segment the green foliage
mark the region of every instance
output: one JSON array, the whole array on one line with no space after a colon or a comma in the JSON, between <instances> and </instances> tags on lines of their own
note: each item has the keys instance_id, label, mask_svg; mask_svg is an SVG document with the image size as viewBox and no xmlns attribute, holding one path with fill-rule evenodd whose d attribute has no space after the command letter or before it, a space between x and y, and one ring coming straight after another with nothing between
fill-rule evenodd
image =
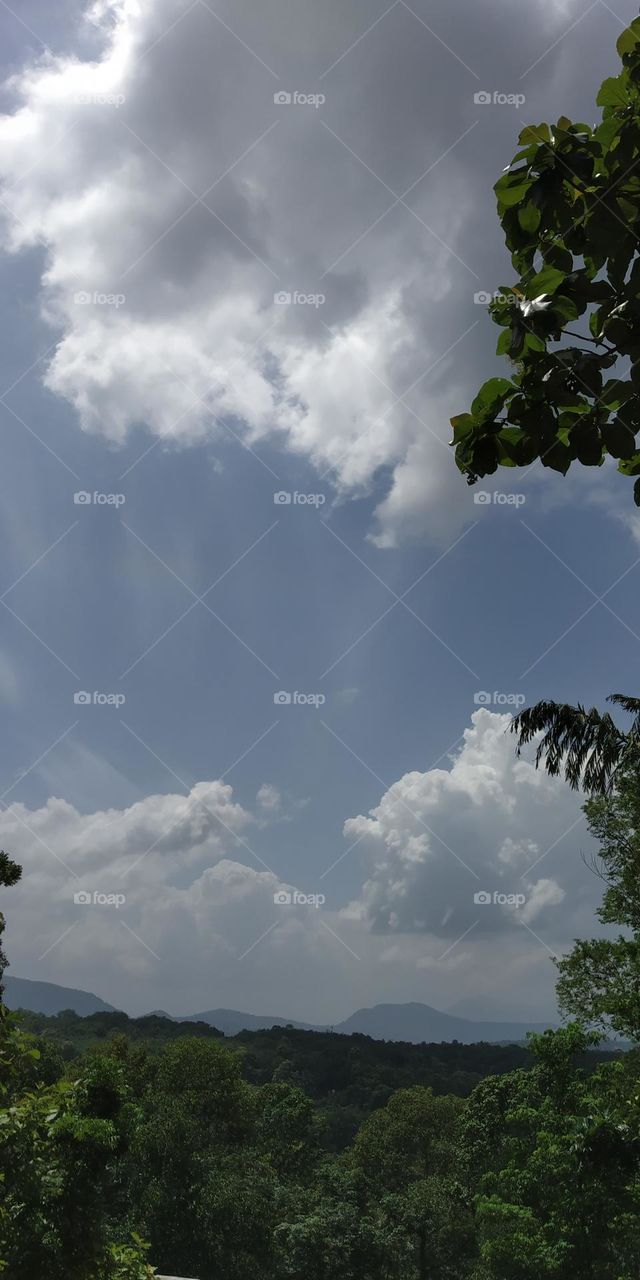
<instances>
[{"instance_id":1,"label":"green foliage","mask_svg":"<svg viewBox=\"0 0 640 1280\"><path fill-rule=\"evenodd\" d=\"M462 1103L451 1096L435 1097L430 1089L415 1085L412 1089L397 1091L384 1108L374 1113L361 1128L354 1142L352 1158L354 1164L367 1178L383 1179L385 1187L391 1191L404 1189L410 1181L423 1178L430 1172L449 1173L452 1148Z\"/></svg>"},{"instance_id":2,"label":"green foliage","mask_svg":"<svg viewBox=\"0 0 640 1280\"><path fill-rule=\"evenodd\" d=\"M341 1164L327 1162L320 1169L313 1189L300 1195L287 1218L276 1227L275 1236L278 1276L292 1280L408 1280L416 1274L412 1269L412 1248L410 1235L399 1221L390 1221L384 1197L372 1196L357 1173Z\"/></svg>"},{"instance_id":3,"label":"green foliage","mask_svg":"<svg viewBox=\"0 0 640 1280\"><path fill-rule=\"evenodd\" d=\"M9 887L15 885L21 877L21 868L4 851L0 851L0 887ZM7 962L2 946L2 937L5 926L4 917L0 911L0 1019L4 1016L5 1010L2 999L4 989L2 981Z\"/></svg>"},{"instance_id":4,"label":"green foliage","mask_svg":"<svg viewBox=\"0 0 640 1280\"><path fill-rule=\"evenodd\" d=\"M116 1244L108 1234L108 1208L113 1162L125 1147L130 1119L123 1082L114 1061L92 1062L75 1080L61 1080L52 1086L37 1083L23 1093L24 1056L33 1061L34 1050L30 1041L7 1019L0 1029L0 1056L3 1068L2 1103L0 1110L0 1266L12 1280L30 1280L38 1274L51 1280L138 1280L151 1274L144 1260L144 1249L140 1242Z\"/></svg>"},{"instance_id":5,"label":"green foliage","mask_svg":"<svg viewBox=\"0 0 640 1280\"><path fill-rule=\"evenodd\" d=\"M558 997L562 1007L572 1014L605 1030L611 1029L636 1041L640 1040L640 776L634 766L617 773L615 787L609 796L591 796L584 807L590 830L600 844L595 867L607 887L597 914L603 924L620 926L630 931L630 935L577 941L569 955L559 961Z\"/></svg>"},{"instance_id":6,"label":"green foliage","mask_svg":"<svg viewBox=\"0 0 640 1280\"><path fill-rule=\"evenodd\" d=\"M636 767L640 764L640 700L615 693L607 699L633 716L631 727L625 733L618 728L608 713L603 715L595 708L587 710L582 706L542 701L516 715L512 720L511 729L518 737L518 755L522 746L536 741L536 768L542 763L551 776L563 775L573 789L581 787L587 792L608 794L619 771Z\"/></svg>"},{"instance_id":7,"label":"green foliage","mask_svg":"<svg viewBox=\"0 0 640 1280\"><path fill-rule=\"evenodd\" d=\"M265 1085L258 1093L256 1138L259 1149L263 1151L278 1174L303 1176L317 1159L320 1145L320 1121L312 1101L299 1088L283 1083L278 1082Z\"/></svg>"},{"instance_id":8,"label":"green foliage","mask_svg":"<svg viewBox=\"0 0 640 1280\"><path fill-rule=\"evenodd\" d=\"M587 466L600 466L608 454L617 460L620 472L635 478L634 499L640 505L640 453L635 444L640 424L640 170L640 21L638 17L619 39L617 47L623 63L621 74L604 82L596 99L603 118L593 127L561 116L556 124L529 125L519 136L520 151L495 185L498 213L518 281L501 289L490 305L491 317L501 330L496 354L507 356L516 366L511 378L491 378L479 390L469 412L452 418L456 463L471 484L502 466L528 466L536 459L564 475L575 460Z\"/></svg>"},{"instance_id":9,"label":"green foliage","mask_svg":"<svg viewBox=\"0 0 640 1280\"><path fill-rule=\"evenodd\" d=\"M479 1259L473 1280L575 1280L632 1280L640 1262L640 1152L638 1138L638 1067L613 1062L589 1079L573 1065L576 1048L587 1042L576 1025L538 1037L533 1046L540 1063L533 1071L503 1078L499 1083L500 1100L487 1107L488 1081L471 1098L462 1128L462 1163L473 1174Z\"/></svg>"}]
</instances>

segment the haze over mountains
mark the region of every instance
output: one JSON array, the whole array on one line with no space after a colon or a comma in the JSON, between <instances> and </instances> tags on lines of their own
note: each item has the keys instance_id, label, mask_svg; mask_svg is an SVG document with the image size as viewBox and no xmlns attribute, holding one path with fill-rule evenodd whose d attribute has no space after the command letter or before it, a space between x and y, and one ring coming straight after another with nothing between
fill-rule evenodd
<instances>
[{"instance_id":1,"label":"haze over mountains","mask_svg":"<svg viewBox=\"0 0 640 1280\"><path fill-rule=\"evenodd\" d=\"M377 1039L415 1043L451 1041L455 1040L462 1043L512 1041L524 1040L527 1031L541 1031L554 1024L513 1021L473 1020L442 1012L422 1003L413 1002L405 1004L381 1004L358 1010L342 1022L330 1027L301 1022L279 1016L257 1015L221 1008L175 1017L160 1010L153 1011L179 1022L195 1021L206 1022L222 1031L225 1035L232 1036L243 1030L260 1030L278 1026L292 1026L297 1029L314 1031L331 1030L344 1034L362 1034ZM114 1007L93 994L44 982L27 980L5 975L5 999L9 1009L23 1008L50 1015L69 1008L84 1017L97 1012L112 1012Z\"/></svg>"}]
</instances>

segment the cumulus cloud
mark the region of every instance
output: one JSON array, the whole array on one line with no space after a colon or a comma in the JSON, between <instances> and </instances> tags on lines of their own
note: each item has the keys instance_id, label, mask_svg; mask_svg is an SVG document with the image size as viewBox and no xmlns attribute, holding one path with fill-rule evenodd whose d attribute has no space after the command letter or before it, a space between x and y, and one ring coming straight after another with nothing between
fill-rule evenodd
<instances>
[{"instance_id":1,"label":"cumulus cloud","mask_svg":"<svg viewBox=\"0 0 640 1280\"><path fill-rule=\"evenodd\" d=\"M408 773L390 787L370 814L351 818L345 823L345 837L360 841L368 854L368 871L360 897L349 910L379 932L426 932L453 940L472 929L475 935L498 936L537 921L551 940L565 937L581 908L584 896L583 864L575 855L576 844L588 843L578 797L560 780L550 778L528 760L515 757L513 739L508 732L510 717L481 709L474 712L460 751L448 767Z\"/></svg>"},{"instance_id":2,"label":"cumulus cloud","mask_svg":"<svg viewBox=\"0 0 640 1280\"><path fill-rule=\"evenodd\" d=\"M336 1021L365 1003L414 999L444 1008L464 993L480 992L496 1004L528 995L530 1009L552 1008L553 972L548 953L566 948L574 935L590 930L600 885L586 877L577 851L587 843L577 797L562 784L514 757L507 717L482 709L474 714L462 748L449 767L407 774L391 786L371 813L347 820L344 834L366 854L364 881L356 900L341 908L331 877L292 883L262 856L260 840L269 824L275 832L282 819L280 792L271 783L260 786L254 813L237 802L228 783L200 781L186 794L151 795L120 808L85 813L55 796L35 810L16 802L0 813L0 842L25 869L7 904L7 948L15 974L87 988L134 1013L161 1007L173 1013L191 1013L220 1005L317 1021Z\"/></svg>"},{"instance_id":3,"label":"cumulus cloud","mask_svg":"<svg viewBox=\"0 0 640 1280\"><path fill-rule=\"evenodd\" d=\"M280 971L286 972L295 954L302 969L322 964L322 952L334 953L339 942L319 926L317 907L293 898L296 887L304 895L309 886L286 886L254 848L254 833L278 797L275 787L262 786L259 793L260 820L234 800L231 787L218 781L196 783L188 794L151 795L123 809L82 813L63 799L53 798L36 811L16 802L0 814L0 842L23 867L23 879L13 892L8 919L7 947L14 972L96 990L112 1002L140 1011L161 1005L186 1013L212 1004L224 975L227 996L236 984L239 1003L246 1004L247 966L242 961L267 940L258 962L273 997ZM279 908L273 897L282 889L293 901Z\"/></svg>"},{"instance_id":4,"label":"cumulus cloud","mask_svg":"<svg viewBox=\"0 0 640 1280\"><path fill-rule=\"evenodd\" d=\"M12 251L43 248L42 310L60 338L45 375L48 387L72 403L83 427L118 443L139 423L166 443L185 445L217 438L226 426L253 445L269 438L331 475L339 495L366 493L385 476L374 535L383 547L426 530L442 536L466 518L469 502L447 452L448 418L474 384L472 331L481 316L472 299L488 266L475 190L486 191L485 228L493 218L485 166L504 163L499 127L474 107L473 92L488 71L486 51L476 69L491 15L471 9L461 24L442 0L423 13L398 2L387 15L360 0L326 14L310 0L295 8L274 2L267 17L222 0L214 12L199 0L103 0L89 10L99 51L92 57L46 55L12 78L15 108L0 120L0 176L4 184L5 243ZM524 64L540 54L562 20L556 5L530 16L493 0L493 21L510 26ZM274 103L274 92L323 93L323 106ZM542 59L535 87L547 90L555 63ZM503 144L511 148L518 122L512 119Z\"/></svg>"}]
</instances>

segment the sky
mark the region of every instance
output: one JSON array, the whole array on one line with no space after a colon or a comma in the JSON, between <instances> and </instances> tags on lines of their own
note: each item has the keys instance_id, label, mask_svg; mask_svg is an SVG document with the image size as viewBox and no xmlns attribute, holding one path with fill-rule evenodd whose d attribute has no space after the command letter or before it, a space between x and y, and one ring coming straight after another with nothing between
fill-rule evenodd
<instances>
[{"instance_id":1,"label":"sky","mask_svg":"<svg viewBox=\"0 0 640 1280\"><path fill-rule=\"evenodd\" d=\"M592 932L602 884L585 865L592 847L577 794L515 756L509 714L543 697L601 705L609 692L634 692L640 637L640 529L629 482L612 470L503 472L473 490L454 467L449 421L500 366L486 298L513 279L491 187L514 153L522 126L563 115L593 123L598 84L618 67L614 41L638 10L630 0L539 0L535 3L359 0L111 0L2 3L0 154L0 412L3 452L0 642L0 844L24 866L22 884L4 894L11 973L89 990L134 1014L158 1008L182 1015L220 1006L330 1024L371 1003L416 1000L472 1016L546 1018L555 1014L553 957Z\"/></svg>"}]
</instances>

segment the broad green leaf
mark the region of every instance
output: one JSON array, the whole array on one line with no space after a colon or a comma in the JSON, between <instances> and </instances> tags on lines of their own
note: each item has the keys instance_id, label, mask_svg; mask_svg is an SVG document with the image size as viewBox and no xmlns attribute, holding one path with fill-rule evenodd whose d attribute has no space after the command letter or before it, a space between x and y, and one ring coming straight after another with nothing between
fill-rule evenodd
<instances>
[{"instance_id":1,"label":"broad green leaf","mask_svg":"<svg viewBox=\"0 0 640 1280\"><path fill-rule=\"evenodd\" d=\"M556 268L567 274L573 271L573 256L570 251L561 245L556 243L542 248L543 256L546 264Z\"/></svg>"},{"instance_id":2,"label":"broad green leaf","mask_svg":"<svg viewBox=\"0 0 640 1280\"><path fill-rule=\"evenodd\" d=\"M532 184L531 180L514 187L510 186L500 187L496 184L496 193L501 204L506 208L510 208L519 205L528 193Z\"/></svg>"},{"instance_id":3,"label":"broad green leaf","mask_svg":"<svg viewBox=\"0 0 640 1280\"><path fill-rule=\"evenodd\" d=\"M559 442L556 442L542 453L540 458L542 465L559 472L566 474L571 464L572 459L570 450Z\"/></svg>"},{"instance_id":4,"label":"broad green leaf","mask_svg":"<svg viewBox=\"0 0 640 1280\"><path fill-rule=\"evenodd\" d=\"M587 426L580 423L573 430L571 434L571 447L577 459L585 466L601 466L603 459L603 451L600 433L595 426Z\"/></svg>"},{"instance_id":5,"label":"broad green leaf","mask_svg":"<svg viewBox=\"0 0 640 1280\"><path fill-rule=\"evenodd\" d=\"M471 412L483 421L494 416L503 406L507 397L516 390L511 381L497 377L489 380L483 384L472 403Z\"/></svg>"},{"instance_id":6,"label":"broad green leaf","mask_svg":"<svg viewBox=\"0 0 640 1280\"><path fill-rule=\"evenodd\" d=\"M603 424L601 428L602 436L608 452L616 459L628 459L634 456L635 448L635 436L633 432L618 416L613 421Z\"/></svg>"},{"instance_id":7,"label":"broad green leaf","mask_svg":"<svg viewBox=\"0 0 640 1280\"><path fill-rule=\"evenodd\" d=\"M559 315L564 324L578 317L578 308L573 300L563 295L556 295L553 301L553 305L551 309L553 313Z\"/></svg>"},{"instance_id":8,"label":"broad green leaf","mask_svg":"<svg viewBox=\"0 0 640 1280\"><path fill-rule=\"evenodd\" d=\"M621 77L609 77L603 82L597 96L596 101L597 105L604 107L623 108L627 106L629 102L629 92Z\"/></svg>"},{"instance_id":9,"label":"broad green leaf","mask_svg":"<svg viewBox=\"0 0 640 1280\"><path fill-rule=\"evenodd\" d=\"M558 268L553 266L547 265L533 277L526 287L526 295L528 299L533 299L543 294L553 294L566 279L566 273Z\"/></svg>"},{"instance_id":10,"label":"broad green leaf","mask_svg":"<svg viewBox=\"0 0 640 1280\"><path fill-rule=\"evenodd\" d=\"M618 53L621 58L626 54L633 51L638 43L639 39L638 33L630 27L622 32L616 43L616 48Z\"/></svg>"},{"instance_id":11,"label":"broad green leaf","mask_svg":"<svg viewBox=\"0 0 640 1280\"><path fill-rule=\"evenodd\" d=\"M496 354L500 356L508 355L509 353L511 342L511 330L509 328L503 330L499 337L496 349Z\"/></svg>"},{"instance_id":12,"label":"broad green leaf","mask_svg":"<svg viewBox=\"0 0 640 1280\"><path fill-rule=\"evenodd\" d=\"M541 219L541 215L540 211L532 201L529 201L518 210L518 221L523 230L533 233L538 229Z\"/></svg>"},{"instance_id":13,"label":"broad green leaf","mask_svg":"<svg viewBox=\"0 0 640 1280\"><path fill-rule=\"evenodd\" d=\"M451 423L454 434L453 443L457 444L471 433L476 425L476 420L472 414L465 413L451 418Z\"/></svg>"},{"instance_id":14,"label":"broad green leaf","mask_svg":"<svg viewBox=\"0 0 640 1280\"><path fill-rule=\"evenodd\" d=\"M498 465L497 450L495 438L486 436L478 440L472 452L474 470L479 475L493 474L496 470Z\"/></svg>"},{"instance_id":15,"label":"broad green leaf","mask_svg":"<svg viewBox=\"0 0 640 1280\"><path fill-rule=\"evenodd\" d=\"M628 382L615 379L611 379L606 382L599 397L600 402L610 410L616 410L632 396L633 392L633 386Z\"/></svg>"},{"instance_id":16,"label":"broad green leaf","mask_svg":"<svg viewBox=\"0 0 640 1280\"><path fill-rule=\"evenodd\" d=\"M629 459L621 460L618 465L618 471L628 476L640 476L640 452L636 452Z\"/></svg>"},{"instance_id":17,"label":"broad green leaf","mask_svg":"<svg viewBox=\"0 0 640 1280\"><path fill-rule=\"evenodd\" d=\"M519 144L523 146L530 143L543 142L548 143L551 139L551 131L549 125L544 122L539 125L535 125L527 126L520 134L518 140Z\"/></svg>"},{"instance_id":18,"label":"broad green leaf","mask_svg":"<svg viewBox=\"0 0 640 1280\"><path fill-rule=\"evenodd\" d=\"M546 346L544 341L536 334L530 331L526 331L524 341L524 349L531 352L542 353L546 351Z\"/></svg>"}]
</instances>

